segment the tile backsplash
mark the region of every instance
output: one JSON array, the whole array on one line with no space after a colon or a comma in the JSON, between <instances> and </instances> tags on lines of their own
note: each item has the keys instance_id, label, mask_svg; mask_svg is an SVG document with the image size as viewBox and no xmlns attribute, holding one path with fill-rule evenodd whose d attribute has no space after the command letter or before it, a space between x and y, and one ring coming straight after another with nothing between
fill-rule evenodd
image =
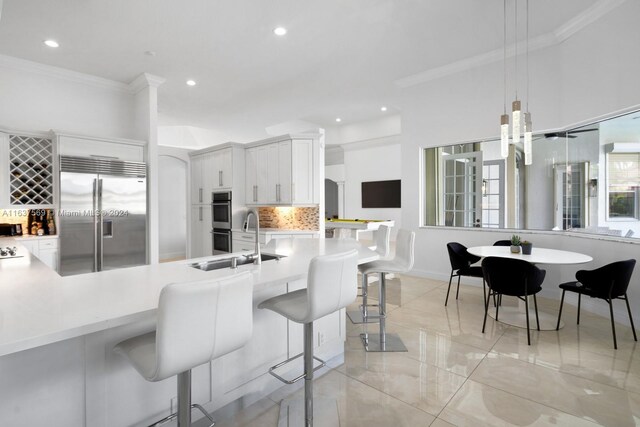
<instances>
[{"instance_id":1,"label":"tile backsplash","mask_svg":"<svg viewBox=\"0 0 640 427\"><path fill-rule=\"evenodd\" d=\"M28 234L27 230L28 220L28 209L0 209L0 223L11 224L21 224L24 231L24 234Z\"/></svg>"},{"instance_id":2,"label":"tile backsplash","mask_svg":"<svg viewBox=\"0 0 640 427\"><path fill-rule=\"evenodd\" d=\"M260 225L261 228L291 229L294 230L311 230L315 231L319 230L319 221L320 219L318 207L259 207Z\"/></svg>"}]
</instances>

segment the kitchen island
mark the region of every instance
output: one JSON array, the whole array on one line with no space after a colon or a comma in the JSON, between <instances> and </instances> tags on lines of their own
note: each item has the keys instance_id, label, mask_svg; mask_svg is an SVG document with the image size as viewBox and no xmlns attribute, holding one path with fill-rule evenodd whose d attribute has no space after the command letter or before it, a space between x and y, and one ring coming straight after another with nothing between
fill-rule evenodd
<instances>
[{"instance_id":1,"label":"kitchen island","mask_svg":"<svg viewBox=\"0 0 640 427\"><path fill-rule=\"evenodd\" d=\"M159 293L166 284L230 276L241 271L251 271L254 284L254 336L246 347L193 370L193 399L212 411L232 403L244 407L282 385L266 373L268 367L302 350L302 333L300 327L273 313L255 308L263 299L304 287L309 261L316 255L333 253L358 248L360 264L376 259L376 254L352 241L316 239L275 239L263 252L285 256L279 260L264 261L261 265L243 265L236 270L224 269L205 272L191 267L190 263L225 257L229 255L65 277L60 276L11 239L0 239L1 246L17 246L22 257L0 261L0 368L3 378L0 394L0 425L121 426L148 424L170 412L175 394L175 378L158 383L147 383L121 358L111 351L113 345L124 339L153 329ZM321 357L332 358L342 354L345 335L344 310L317 321L316 351Z\"/></svg>"}]
</instances>

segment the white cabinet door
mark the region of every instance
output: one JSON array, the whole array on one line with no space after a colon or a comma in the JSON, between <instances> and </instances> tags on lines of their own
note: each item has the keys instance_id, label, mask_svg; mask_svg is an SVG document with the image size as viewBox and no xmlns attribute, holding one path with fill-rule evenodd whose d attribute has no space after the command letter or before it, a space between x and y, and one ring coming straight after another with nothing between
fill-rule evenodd
<instances>
[{"instance_id":1,"label":"white cabinet door","mask_svg":"<svg viewBox=\"0 0 640 427\"><path fill-rule=\"evenodd\" d=\"M273 186L269 183L268 152L268 145L256 147L257 161L257 172L256 174L257 178L256 182L257 196L257 204L264 204L269 203L269 192L268 188Z\"/></svg>"},{"instance_id":2,"label":"white cabinet door","mask_svg":"<svg viewBox=\"0 0 640 427\"><path fill-rule=\"evenodd\" d=\"M215 153L207 153L202 155L202 176L204 192L204 203L212 203L212 193L217 189L218 179L219 178L217 166L215 160Z\"/></svg>"},{"instance_id":3,"label":"white cabinet door","mask_svg":"<svg viewBox=\"0 0 640 427\"><path fill-rule=\"evenodd\" d=\"M126 143L115 141L60 135L58 138L58 154L62 155L86 157L107 158L131 161L144 162L144 147L142 144Z\"/></svg>"},{"instance_id":4,"label":"white cabinet door","mask_svg":"<svg viewBox=\"0 0 640 427\"><path fill-rule=\"evenodd\" d=\"M233 184L233 151L231 147L216 152L216 158L215 162L217 166L217 180L215 183L217 184L217 188L222 189L231 189Z\"/></svg>"},{"instance_id":5,"label":"white cabinet door","mask_svg":"<svg viewBox=\"0 0 640 427\"><path fill-rule=\"evenodd\" d=\"M266 196L265 203L273 204L277 204L278 202L279 169L279 147L277 143L267 145L267 156L266 161L267 173Z\"/></svg>"},{"instance_id":6,"label":"white cabinet door","mask_svg":"<svg viewBox=\"0 0 640 427\"><path fill-rule=\"evenodd\" d=\"M314 203L313 185L313 181L315 174L315 170L313 162L313 140L296 140L292 145L292 163L291 168L292 178L292 203L297 204L310 204Z\"/></svg>"},{"instance_id":7,"label":"white cabinet door","mask_svg":"<svg viewBox=\"0 0 640 427\"><path fill-rule=\"evenodd\" d=\"M254 252L255 250L255 243L242 240L234 240L236 239L232 240L232 251L234 252L247 251Z\"/></svg>"},{"instance_id":8,"label":"white cabinet door","mask_svg":"<svg viewBox=\"0 0 640 427\"><path fill-rule=\"evenodd\" d=\"M246 149L245 156L245 204L250 205L257 203L257 164L258 160L257 155L257 147Z\"/></svg>"},{"instance_id":9,"label":"white cabinet door","mask_svg":"<svg viewBox=\"0 0 640 427\"><path fill-rule=\"evenodd\" d=\"M278 166L279 170L278 177L278 198L277 202L283 204L289 204L293 201L291 200L292 176L292 145L291 141L286 141L278 143Z\"/></svg>"},{"instance_id":10,"label":"white cabinet door","mask_svg":"<svg viewBox=\"0 0 640 427\"><path fill-rule=\"evenodd\" d=\"M198 206L192 206L191 213L191 252L190 257L193 258L202 257L212 255L212 241L210 232L211 230L211 209L206 205L200 205Z\"/></svg>"},{"instance_id":11,"label":"white cabinet door","mask_svg":"<svg viewBox=\"0 0 640 427\"><path fill-rule=\"evenodd\" d=\"M191 203L193 204L204 203L204 190L202 176L203 161L202 157L198 156L190 157L191 181Z\"/></svg>"},{"instance_id":12,"label":"white cabinet door","mask_svg":"<svg viewBox=\"0 0 640 427\"><path fill-rule=\"evenodd\" d=\"M202 234L203 244L203 250L204 256L209 256L213 255L213 246L212 223L212 207L209 205L204 205L203 208Z\"/></svg>"},{"instance_id":13,"label":"white cabinet door","mask_svg":"<svg viewBox=\"0 0 640 427\"><path fill-rule=\"evenodd\" d=\"M58 249L40 249L38 254L38 258L46 265L55 271L57 271L58 257Z\"/></svg>"}]
</instances>

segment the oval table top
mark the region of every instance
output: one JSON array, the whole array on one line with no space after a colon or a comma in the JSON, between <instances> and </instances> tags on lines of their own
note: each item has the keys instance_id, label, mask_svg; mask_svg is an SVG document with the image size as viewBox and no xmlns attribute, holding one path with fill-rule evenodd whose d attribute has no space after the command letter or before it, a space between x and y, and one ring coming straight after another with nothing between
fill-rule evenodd
<instances>
[{"instance_id":1,"label":"oval table top","mask_svg":"<svg viewBox=\"0 0 640 427\"><path fill-rule=\"evenodd\" d=\"M590 256L575 252L535 247L534 245L531 255L524 255L521 253L515 254L510 252L510 246L479 246L466 249L468 253L481 257L499 257L524 260L534 264L580 264L589 262L594 259Z\"/></svg>"}]
</instances>

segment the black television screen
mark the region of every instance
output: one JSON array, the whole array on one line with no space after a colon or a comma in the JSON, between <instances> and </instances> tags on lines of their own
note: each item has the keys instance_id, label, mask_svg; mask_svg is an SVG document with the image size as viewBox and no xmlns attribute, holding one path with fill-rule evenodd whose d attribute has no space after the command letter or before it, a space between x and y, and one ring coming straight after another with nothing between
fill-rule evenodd
<instances>
[{"instance_id":1,"label":"black television screen","mask_svg":"<svg viewBox=\"0 0 640 427\"><path fill-rule=\"evenodd\" d=\"M391 180L387 181L361 182L362 194L362 208L401 208L401 180Z\"/></svg>"}]
</instances>

